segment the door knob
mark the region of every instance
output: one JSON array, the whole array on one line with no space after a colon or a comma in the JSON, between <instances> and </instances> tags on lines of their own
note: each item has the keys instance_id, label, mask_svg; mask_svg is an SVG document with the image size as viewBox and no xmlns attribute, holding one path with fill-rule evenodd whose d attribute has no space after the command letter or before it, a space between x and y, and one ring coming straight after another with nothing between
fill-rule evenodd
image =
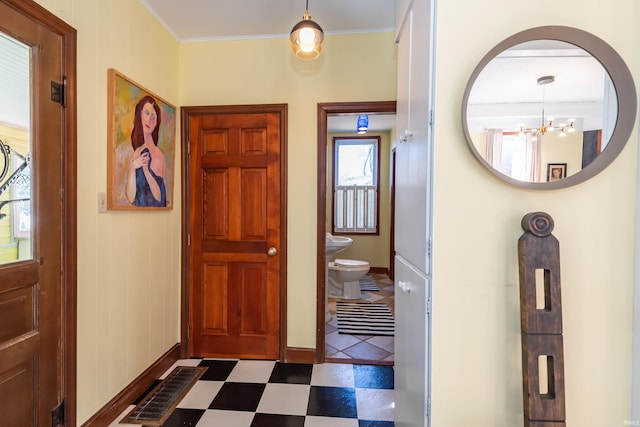
<instances>
[{"instance_id":1,"label":"door knob","mask_svg":"<svg viewBox=\"0 0 640 427\"><path fill-rule=\"evenodd\" d=\"M412 287L410 282L400 281L398 281L398 286L402 292L410 293L411 291L411 287Z\"/></svg>"},{"instance_id":2,"label":"door knob","mask_svg":"<svg viewBox=\"0 0 640 427\"><path fill-rule=\"evenodd\" d=\"M276 255L277 253L277 249L274 247L270 247L268 250L268 255L272 257Z\"/></svg>"}]
</instances>

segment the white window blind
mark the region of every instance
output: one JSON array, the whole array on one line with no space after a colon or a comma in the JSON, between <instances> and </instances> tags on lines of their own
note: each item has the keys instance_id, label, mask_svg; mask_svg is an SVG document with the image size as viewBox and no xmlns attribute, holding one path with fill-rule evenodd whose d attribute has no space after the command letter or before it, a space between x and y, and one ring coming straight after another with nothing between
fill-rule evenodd
<instances>
[{"instance_id":1,"label":"white window blind","mask_svg":"<svg viewBox=\"0 0 640 427\"><path fill-rule=\"evenodd\" d=\"M350 185L348 186L335 186L334 203L334 232L351 233L376 233L377 229L377 186L371 185Z\"/></svg>"}]
</instances>

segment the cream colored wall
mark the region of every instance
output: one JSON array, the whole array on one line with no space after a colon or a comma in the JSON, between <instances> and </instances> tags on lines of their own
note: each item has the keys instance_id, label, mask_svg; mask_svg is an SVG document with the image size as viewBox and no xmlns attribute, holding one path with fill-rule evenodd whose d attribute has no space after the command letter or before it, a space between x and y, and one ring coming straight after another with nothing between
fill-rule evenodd
<instances>
[{"instance_id":1,"label":"cream colored wall","mask_svg":"<svg viewBox=\"0 0 640 427\"><path fill-rule=\"evenodd\" d=\"M567 426L620 426L630 417L630 387L636 162L638 134L635 129L629 143L611 167L589 181L571 188L551 191L526 191L509 186L484 170L467 148L459 118L464 88L471 73L484 54L506 37L527 28L545 25L568 25L588 31L610 43L625 60L635 77L639 73L640 6L636 0L619 0L609 6L594 0L539 1L530 3L489 0L476 2L450 0L438 2L436 36L434 239L432 346L432 426L511 427L521 425L523 417L517 248L517 241L521 234L520 219L530 211L547 211L555 220L555 235L560 241L566 389Z\"/></svg>"},{"instance_id":2,"label":"cream colored wall","mask_svg":"<svg viewBox=\"0 0 640 427\"><path fill-rule=\"evenodd\" d=\"M582 140L583 136L582 132L567 133L565 137L560 137L557 132L548 133L542 137L542 142L541 173L540 177L542 181L546 181L547 163L567 163L567 168L566 175L569 176L578 172L582 169L582 151L583 145ZM486 134L482 132L470 134L477 152L484 156L486 152Z\"/></svg>"},{"instance_id":3,"label":"cream colored wall","mask_svg":"<svg viewBox=\"0 0 640 427\"><path fill-rule=\"evenodd\" d=\"M618 0L614 9L594 0L540 1L531 5L495 0L476 2L454 0L438 2L435 152L432 408L433 425L521 426L522 409L516 241L521 234L520 218L529 211L544 210L554 217L561 248L567 419L571 425L597 426L620 425L629 415L632 264L637 131L614 165L590 181L573 188L548 192L523 191L504 184L482 169L466 147L459 120L460 102L468 76L484 53L507 36L530 26L562 24L583 28L605 39L626 59L635 77L639 70L637 46L640 11L634 0ZM216 104L289 103L288 164L288 346L315 347L316 106L318 102L382 100L395 99L396 57L392 34L328 36L326 50L318 61L304 63L292 59L285 39L196 43L179 46L137 1L38 0L41 4L78 29L78 422L88 418L179 339L180 185L174 189L175 209L165 212L124 212L96 213L96 192L106 191L106 70L111 66L178 106ZM480 16L483 23L481 32L476 25Z\"/></svg>"},{"instance_id":4,"label":"cream colored wall","mask_svg":"<svg viewBox=\"0 0 640 427\"><path fill-rule=\"evenodd\" d=\"M287 38L186 43L180 47L180 105L187 106L202 105L288 103L288 202L287 225L288 229L287 290L287 346L315 349L316 321L317 142L317 104L323 102L383 101L396 99L396 49L393 33L374 33L366 35L329 35L322 55L316 61L299 61L291 53Z\"/></svg>"},{"instance_id":5,"label":"cream colored wall","mask_svg":"<svg viewBox=\"0 0 640 427\"><path fill-rule=\"evenodd\" d=\"M106 192L107 174L107 69L112 67L174 105L178 105L178 43L138 1L124 0L97 1L77 0L40 0L39 3L77 29L78 137L78 326L77 377L78 423L84 422L179 340L180 226L180 184L174 187L174 208L169 211L139 212L123 210L97 214L97 192ZM174 176L180 177L179 162Z\"/></svg>"},{"instance_id":6,"label":"cream colored wall","mask_svg":"<svg viewBox=\"0 0 640 427\"><path fill-rule=\"evenodd\" d=\"M566 133L566 137L560 137L558 132L552 132L542 136L542 155L541 164L543 169L541 176L542 180L546 180L547 166L550 163L567 163L566 175L569 176L578 172L582 169L582 164L583 132Z\"/></svg>"},{"instance_id":7,"label":"cream colored wall","mask_svg":"<svg viewBox=\"0 0 640 427\"><path fill-rule=\"evenodd\" d=\"M389 268L390 232L390 180L389 176L390 166L390 132L378 132L370 135L375 136L380 136L380 191L379 234L370 236L364 235L349 235L354 241L350 247L336 254L333 258L342 258L368 261L371 267ZM327 139L327 184L326 215L325 222L327 232L331 232L332 223L333 199L331 193L332 160L333 152L332 144L333 137L342 136L353 136L357 133L329 133Z\"/></svg>"}]
</instances>

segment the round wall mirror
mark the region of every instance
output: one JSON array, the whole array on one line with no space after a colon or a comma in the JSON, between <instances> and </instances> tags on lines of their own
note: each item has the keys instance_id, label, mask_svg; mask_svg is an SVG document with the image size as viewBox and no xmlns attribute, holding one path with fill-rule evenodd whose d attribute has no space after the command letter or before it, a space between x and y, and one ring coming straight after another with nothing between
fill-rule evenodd
<instances>
[{"instance_id":1,"label":"round wall mirror","mask_svg":"<svg viewBox=\"0 0 640 427\"><path fill-rule=\"evenodd\" d=\"M464 94L462 105L462 119L464 132L470 149L475 156L490 172L510 184L529 189L556 189L578 184L594 176L610 164L622 150L633 129L636 113L636 90L630 71L620 56L605 42L589 33L571 27L548 26L525 30L504 40L485 55L471 75Z\"/></svg>"}]
</instances>

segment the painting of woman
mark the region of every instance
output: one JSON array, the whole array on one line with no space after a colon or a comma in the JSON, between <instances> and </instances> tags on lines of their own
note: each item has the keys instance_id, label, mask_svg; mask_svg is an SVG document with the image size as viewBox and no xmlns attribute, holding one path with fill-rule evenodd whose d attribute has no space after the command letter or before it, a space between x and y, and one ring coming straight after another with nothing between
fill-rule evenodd
<instances>
[{"instance_id":1,"label":"painting of woman","mask_svg":"<svg viewBox=\"0 0 640 427\"><path fill-rule=\"evenodd\" d=\"M109 122L112 130L109 135L108 176L108 189L107 208L112 209L171 209L172 205L175 140L175 107L130 80L114 70L109 69L109 90L111 97L109 107Z\"/></svg>"},{"instance_id":2,"label":"painting of woman","mask_svg":"<svg viewBox=\"0 0 640 427\"><path fill-rule=\"evenodd\" d=\"M131 143L133 151L133 156L127 177L126 190L127 199L135 206L144 207L166 207L166 189L164 181L165 163L163 154L157 146L158 142L158 131L161 121L161 109L151 96L147 95L138 102L135 108L134 122L131 134Z\"/></svg>"}]
</instances>

